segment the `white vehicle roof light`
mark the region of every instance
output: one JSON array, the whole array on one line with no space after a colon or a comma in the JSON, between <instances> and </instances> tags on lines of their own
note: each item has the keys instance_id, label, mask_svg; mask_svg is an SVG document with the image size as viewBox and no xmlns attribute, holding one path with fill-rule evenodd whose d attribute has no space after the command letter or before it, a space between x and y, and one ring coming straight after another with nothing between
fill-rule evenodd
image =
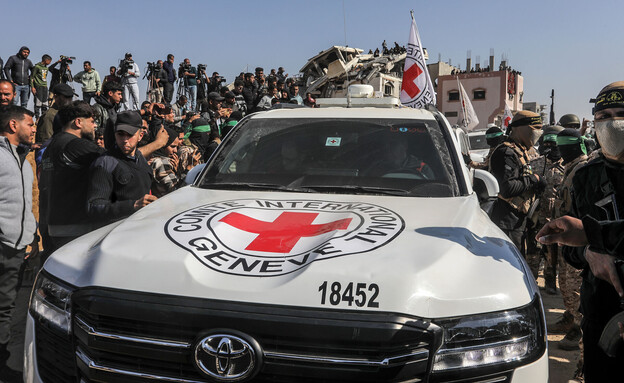
<instances>
[{"instance_id":1,"label":"white vehicle roof light","mask_svg":"<svg viewBox=\"0 0 624 383\"><path fill-rule=\"evenodd\" d=\"M503 365L509 369L509 363L525 364L532 362L541 356L545 350L545 332L541 317L541 301L537 296L530 305L513 310L442 320L436 320L435 323L444 329L444 343L440 350L435 354L433 370L436 374L474 367L481 367Z\"/></svg>"},{"instance_id":2,"label":"white vehicle roof light","mask_svg":"<svg viewBox=\"0 0 624 383\"><path fill-rule=\"evenodd\" d=\"M349 85L348 89L348 93L350 97L355 98L372 98L374 94L374 90L373 86L369 85L361 84L356 84L352 85Z\"/></svg>"}]
</instances>

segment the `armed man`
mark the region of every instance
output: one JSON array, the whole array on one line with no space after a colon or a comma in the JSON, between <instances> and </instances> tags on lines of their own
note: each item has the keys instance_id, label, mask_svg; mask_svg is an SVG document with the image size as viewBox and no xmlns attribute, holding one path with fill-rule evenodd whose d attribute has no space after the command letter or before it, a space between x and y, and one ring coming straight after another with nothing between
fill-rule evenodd
<instances>
[{"instance_id":1,"label":"armed man","mask_svg":"<svg viewBox=\"0 0 624 383\"><path fill-rule=\"evenodd\" d=\"M470 167L477 169L488 170L492 153L493 153L497 146L501 144L507 138L499 127L493 124L488 124L488 128L485 133L486 142L490 149L483 162L477 162L471 161L469 164Z\"/></svg>"},{"instance_id":2,"label":"armed man","mask_svg":"<svg viewBox=\"0 0 624 383\"><path fill-rule=\"evenodd\" d=\"M557 199L557 191L563 179L563 168L561 156L556 142L557 134L563 130L562 126L552 125L543 128L543 135L538 149L541 156L531 162L533 172L546 182L546 186L543 192L539 197L535 209L529 213L526 231L526 259L533 275L537 280L541 259L545 260L544 273L546 292L552 295L556 294L557 256L557 245L552 245L539 247L534 239L536 231L540 229L543 225L555 217L555 203Z\"/></svg>"},{"instance_id":3,"label":"armed man","mask_svg":"<svg viewBox=\"0 0 624 383\"><path fill-rule=\"evenodd\" d=\"M542 120L539 114L528 111L520 111L514 117L509 126L510 130L509 137L493 151L490 162L490 171L498 181L500 188L500 192L493 206L491 218L510 238L517 247L521 250L521 242L528 212L537 195L541 193L546 186L546 182L533 172L530 164L532 148L538 141L542 133Z\"/></svg>"},{"instance_id":4,"label":"armed man","mask_svg":"<svg viewBox=\"0 0 624 383\"><path fill-rule=\"evenodd\" d=\"M580 290L582 281L581 270L575 268L565 261L561 247L559 247L558 266L558 275L559 285L565 309L564 313L556 323L548 325L548 333L564 333L564 338L556 344L561 350L578 350L580 346L581 331L580 327L582 316L579 311L580 299ZM561 217L571 209L572 201L571 190L573 177L577 170L588 162L585 140L577 129L567 128L557 135L557 145L560 151L565 170L562 183L558 192L558 202L555 206L555 217ZM574 378L582 376L583 356L582 348Z\"/></svg>"},{"instance_id":5,"label":"armed man","mask_svg":"<svg viewBox=\"0 0 624 383\"><path fill-rule=\"evenodd\" d=\"M593 111L597 138L602 148L596 158L577 170L572 181L572 204L569 215L550 222L536 235L541 242L547 244L557 242L575 247L564 247L563 254L568 262L578 268L582 268L581 305L584 354L584 378L587 383L624 381L624 351L621 347L611 358L599 344L603 331L615 330L613 337L618 337L617 323L607 326L610 319L623 310L622 303L624 292L614 261L624 259L624 243L622 237L624 210L624 81L610 83L599 92Z\"/></svg>"}]
</instances>

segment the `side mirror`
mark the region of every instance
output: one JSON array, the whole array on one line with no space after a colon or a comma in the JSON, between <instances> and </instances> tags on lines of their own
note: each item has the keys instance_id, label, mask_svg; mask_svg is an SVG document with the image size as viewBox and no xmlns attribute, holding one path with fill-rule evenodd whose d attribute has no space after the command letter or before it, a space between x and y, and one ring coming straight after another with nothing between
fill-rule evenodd
<instances>
[{"instance_id":1,"label":"side mirror","mask_svg":"<svg viewBox=\"0 0 624 383\"><path fill-rule=\"evenodd\" d=\"M489 216L491 214L494 203L496 200L500 189L498 182L492 174L484 170L478 169L474 169L473 178L473 189L477 195L481 207Z\"/></svg>"},{"instance_id":2,"label":"side mirror","mask_svg":"<svg viewBox=\"0 0 624 383\"><path fill-rule=\"evenodd\" d=\"M200 164L192 168L187 174L185 180L185 184L189 185L193 184L206 165L205 162L204 164Z\"/></svg>"},{"instance_id":3,"label":"side mirror","mask_svg":"<svg viewBox=\"0 0 624 383\"><path fill-rule=\"evenodd\" d=\"M495 198L498 196L500 190L497 179L493 175L487 171L480 169L474 169L473 190L478 194L479 198L484 197L484 199Z\"/></svg>"}]
</instances>

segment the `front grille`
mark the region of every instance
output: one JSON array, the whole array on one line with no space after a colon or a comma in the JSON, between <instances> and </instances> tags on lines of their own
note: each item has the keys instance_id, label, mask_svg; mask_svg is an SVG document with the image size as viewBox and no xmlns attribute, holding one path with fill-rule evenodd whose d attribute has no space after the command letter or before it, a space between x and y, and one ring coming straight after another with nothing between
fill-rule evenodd
<instances>
[{"instance_id":1,"label":"front grille","mask_svg":"<svg viewBox=\"0 0 624 383\"><path fill-rule=\"evenodd\" d=\"M222 329L239 331L257 340L263 352L263 362L254 382L418 382L425 379L430 369L432 351L440 345L441 333L428 323L415 318L388 313L379 313L291 308L134 293L97 289L82 289L73 294L75 348L75 357L84 382L140 382L163 381L195 383L208 381L194 365L193 354L195 343L210 330Z\"/></svg>"},{"instance_id":2,"label":"front grille","mask_svg":"<svg viewBox=\"0 0 624 383\"><path fill-rule=\"evenodd\" d=\"M37 358L37 365L40 375L45 383L53 383L72 382L76 381L75 354L71 339L67 334L61 334L56 330L48 328L45 324L37 323L35 329L36 348Z\"/></svg>"}]
</instances>

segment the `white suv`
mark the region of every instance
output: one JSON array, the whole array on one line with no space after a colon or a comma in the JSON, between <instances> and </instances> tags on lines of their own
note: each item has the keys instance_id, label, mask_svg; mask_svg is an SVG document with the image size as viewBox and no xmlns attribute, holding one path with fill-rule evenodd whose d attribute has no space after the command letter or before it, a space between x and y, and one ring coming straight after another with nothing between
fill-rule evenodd
<instances>
[{"instance_id":1,"label":"white suv","mask_svg":"<svg viewBox=\"0 0 624 383\"><path fill-rule=\"evenodd\" d=\"M546 382L548 378L546 332L541 301L535 282L517 249L482 211L471 181L473 175L465 166L448 122L438 111L399 108L397 100L341 100L350 107L303 108L275 110L249 115L230 132L193 184L156 201L125 220L90 233L60 249L46 262L33 290L27 324L25 378L27 382L375 382ZM341 102L318 100L322 106Z\"/></svg>"}]
</instances>

